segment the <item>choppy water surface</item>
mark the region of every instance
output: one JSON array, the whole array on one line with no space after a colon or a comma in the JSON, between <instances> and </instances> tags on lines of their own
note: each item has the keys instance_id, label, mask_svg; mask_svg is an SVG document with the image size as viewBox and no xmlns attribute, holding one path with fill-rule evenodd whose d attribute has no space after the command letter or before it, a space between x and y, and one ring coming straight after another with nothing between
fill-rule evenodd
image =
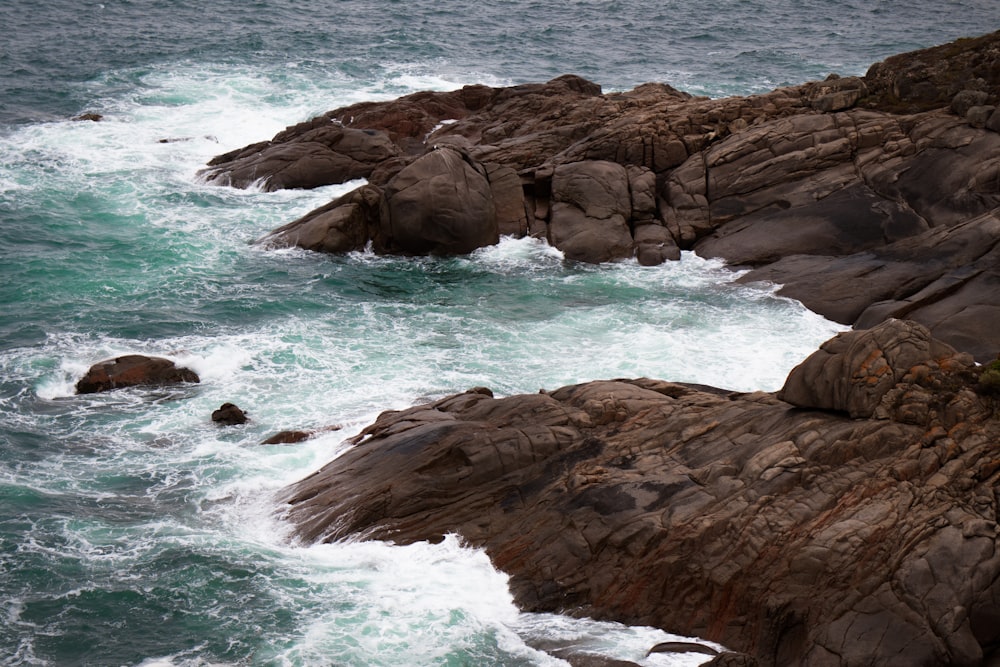
<instances>
[{"instance_id":1,"label":"choppy water surface","mask_svg":"<svg viewBox=\"0 0 1000 667\"><path fill-rule=\"evenodd\" d=\"M759 286L734 285L729 270L691 255L662 267L576 265L539 241L510 239L461 259L409 259L262 251L250 242L356 184L299 192L240 191L204 185L194 175L211 156L257 140L332 107L425 89L539 80L572 71L619 90L650 79L713 95L751 92L836 72L857 74L881 56L975 32L999 17L992 2L875 4L717 2L713 7L637 2L323 2L304 9L290 2L18 2L0 8L6 38L0 44L0 498L0 661L6 665L564 665L531 646L559 643L646 665L695 665L699 658L644 654L669 636L658 630L518 612L484 553L463 548L458 539L401 547L376 542L310 546L291 543L272 495L335 457L348 437L381 412L485 384L501 396L600 378L647 376L748 390L777 388L790 368L840 328ZM166 355L198 371L201 385L75 397L72 385L92 362L133 352ZM279 429L342 427L297 446L262 446L257 443ZM239 404L253 419L245 426L219 430L208 416L226 400ZM104 114L100 123L69 121L84 110Z\"/></svg>"}]
</instances>

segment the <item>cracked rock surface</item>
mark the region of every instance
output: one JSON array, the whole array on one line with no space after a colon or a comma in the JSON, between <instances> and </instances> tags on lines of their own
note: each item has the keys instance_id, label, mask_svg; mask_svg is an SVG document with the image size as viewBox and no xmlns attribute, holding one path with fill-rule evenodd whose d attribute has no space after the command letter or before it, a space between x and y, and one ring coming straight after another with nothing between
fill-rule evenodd
<instances>
[{"instance_id":1,"label":"cracked rock surface","mask_svg":"<svg viewBox=\"0 0 1000 667\"><path fill-rule=\"evenodd\" d=\"M286 490L287 514L304 542L367 538L407 543L457 533L471 545L485 548L496 566L509 574L517 603L526 610L566 612L654 626L715 641L756 658L761 665L981 665L1000 657L1000 556L997 519L1000 449L999 399L976 391L979 374L971 357L936 339L919 323L891 319L871 329L839 334L792 371L779 393L738 393L648 379L597 381L534 394L496 398L483 387L401 411L385 413L355 438L357 444L318 472Z\"/></svg>"},{"instance_id":2,"label":"cracked rock surface","mask_svg":"<svg viewBox=\"0 0 1000 667\"><path fill-rule=\"evenodd\" d=\"M743 279L781 283L781 293L838 322L868 327L892 316L920 321L938 337L986 362L1000 352L1000 277L996 268L1000 196L1000 32L892 57L871 67L864 77L835 77L757 95L716 99L691 96L659 82L604 94L599 85L569 74L545 83L496 88L478 85L447 92L421 92L391 101L362 103L340 108L286 129L272 139L216 157L201 175L211 182L239 187L306 188L366 177L368 184L260 239L267 246L297 246L323 252L346 252L372 246L375 252L407 255L468 253L505 235L542 237L573 261L602 262L634 258L645 266L678 259L682 249L725 259L731 265L753 269Z\"/></svg>"}]
</instances>

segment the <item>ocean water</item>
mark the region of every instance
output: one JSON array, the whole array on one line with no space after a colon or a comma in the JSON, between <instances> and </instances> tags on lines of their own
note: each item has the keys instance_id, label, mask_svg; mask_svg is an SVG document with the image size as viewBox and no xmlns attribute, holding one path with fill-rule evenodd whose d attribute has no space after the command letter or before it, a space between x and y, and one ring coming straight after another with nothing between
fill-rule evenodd
<instances>
[{"instance_id":1,"label":"ocean water","mask_svg":"<svg viewBox=\"0 0 1000 667\"><path fill-rule=\"evenodd\" d=\"M536 647L555 644L644 665L697 665L704 656L644 653L670 636L662 630L517 611L507 590L507 577L457 537L404 547L371 541L305 546L292 541L274 494L337 456L351 436L384 409L400 408L483 384L502 396L593 379L646 376L747 390L778 388L790 368L840 328L762 285L736 285L725 266L690 255L661 267L577 265L540 241L510 239L466 257L447 259L382 258L360 253L335 258L295 250L262 251L251 241L357 184L274 194L207 186L194 176L209 158L340 105L480 82L501 86L577 72L615 91L653 80L711 96L751 93L836 73L857 74L885 56L1000 27L1000 8L991 0L931 3L722 0L716 3L499 0L490 3L414 0L316 2L149 0L47 1L0 5L0 377L0 665L565 665ZM201 385L75 397L72 385L92 363L125 352L165 355L199 372ZM340 426L300 445L263 446L258 443L280 429ZM209 414L227 400L242 406L252 418L244 427L217 428ZM103 114L100 123L70 121L84 111Z\"/></svg>"}]
</instances>

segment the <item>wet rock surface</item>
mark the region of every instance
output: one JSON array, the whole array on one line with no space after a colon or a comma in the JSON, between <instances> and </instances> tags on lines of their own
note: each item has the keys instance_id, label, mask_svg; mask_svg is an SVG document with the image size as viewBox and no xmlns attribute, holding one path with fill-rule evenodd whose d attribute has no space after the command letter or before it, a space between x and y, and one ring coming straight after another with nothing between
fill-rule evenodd
<instances>
[{"instance_id":1,"label":"wet rock surface","mask_svg":"<svg viewBox=\"0 0 1000 667\"><path fill-rule=\"evenodd\" d=\"M235 404L227 402L222 405L212 413L211 418L213 422L222 426L244 425L249 419L244 411Z\"/></svg>"},{"instance_id":2,"label":"wet rock surface","mask_svg":"<svg viewBox=\"0 0 1000 667\"><path fill-rule=\"evenodd\" d=\"M194 371L176 366L173 361L164 358L141 355L126 355L96 363L88 371L75 385L76 393L85 394L109 391L120 388L140 386L154 387L184 383L199 383L199 377Z\"/></svg>"},{"instance_id":3,"label":"wet rock surface","mask_svg":"<svg viewBox=\"0 0 1000 667\"><path fill-rule=\"evenodd\" d=\"M718 655L716 664L807 665L980 665L1000 654L1000 553L997 549L997 488L1000 483L1000 426L997 397L976 393L979 370L971 357L932 337L923 325L890 319L872 329L841 334L793 370L779 393L738 393L647 379L597 381L534 394L496 398L483 388L381 416L356 438L356 446L286 492L287 514L304 542L364 537L406 543L457 533L472 546L484 547L496 566L509 573L516 602L527 610L564 612L654 626L715 641L741 653Z\"/></svg>"},{"instance_id":4,"label":"wet rock surface","mask_svg":"<svg viewBox=\"0 0 1000 667\"><path fill-rule=\"evenodd\" d=\"M754 270L742 279L781 283L782 292L835 321L868 326L894 316L923 322L938 337L987 361L1000 349L1000 305L994 259L1000 187L1000 32L893 57L872 66L864 77L831 77L754 96L719 99L697 98L660 83L645 84L626 92L603 93L599 85L568 74L546 83L497 88L470 86L451 92L422 92L392 101L351 105L289 128L268 141L218 156L203 174L209 181L243 187L309 187L367 177L369 184L260 239L262 243L328 252L357 250L371 243L376 252L403 254L463 254L505 235L542 237L576 261L601 262L635 258L645 266L676 259L685 248Z\"/></svg>"}]
</instances>

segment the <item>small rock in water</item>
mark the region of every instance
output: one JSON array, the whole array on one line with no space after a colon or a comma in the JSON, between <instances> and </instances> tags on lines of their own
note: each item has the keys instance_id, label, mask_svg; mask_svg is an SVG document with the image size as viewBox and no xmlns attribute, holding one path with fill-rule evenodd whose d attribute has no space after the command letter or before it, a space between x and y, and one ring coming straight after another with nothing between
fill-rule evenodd
<instances>
[{"instance_id":1,"label":"small rock in water","mask_svg":"<svg viewBox=\"0 0 1000 667\"><path fill-rule=\"evenodd\" d=\"M656 653L678 653L693 652L713 656L719 655L719 651L707 645L694 642L663 642L655 645L647 652L647 656Z\"/></svg>"},{"instance_id":2,"label":"small rock in water","mask_svg":"<svg viewBox=\"0 0 1000 667\"><path fill-rule=\"evenodd\" d=\"M313 430L285 430L277 433L262 441L261 445L284 444L293 444L301 442L320 434L327 432L339 430L343 427L339 425L330 425L325 427Z\"/></svg>"},{"instance_id":3,"label":"small rock in water","mask_svg":"<svg viewBox=\"0 0 1000 667\"><path fill-rule=\"evenodd\" d=\"M286 430L277 433L268 438L260 443L265 445L276 444L292 444L301 442L307 440L315 433L311 431Z\"/></svg>"},{"instance_id":4,"label":"small rock in water","mask_svg":"<svg viewBox=\"0 0 1000 667\"><path fill-rule=\"evenodd\" d=\"M212 420L221 425L238 425L246 423L248 419L244 411L234 404L227 402L212 413Z\"/></svg>"},{"instance_id":5,"label":"small rock in water","mask_svg":"<svg viewBox=\"0 0 1000 667\"><path fill-rule=\"evenodd\" d=\"M188 382L197 383L201 380L194 371L186 368L179 368L169 359L139 355L125 355L120 357L99 362L91 367L85 376L76 383L76 393L83 394L102 392L120 388L136 386L160 386Z\"/></svg>"}]
</instances>

